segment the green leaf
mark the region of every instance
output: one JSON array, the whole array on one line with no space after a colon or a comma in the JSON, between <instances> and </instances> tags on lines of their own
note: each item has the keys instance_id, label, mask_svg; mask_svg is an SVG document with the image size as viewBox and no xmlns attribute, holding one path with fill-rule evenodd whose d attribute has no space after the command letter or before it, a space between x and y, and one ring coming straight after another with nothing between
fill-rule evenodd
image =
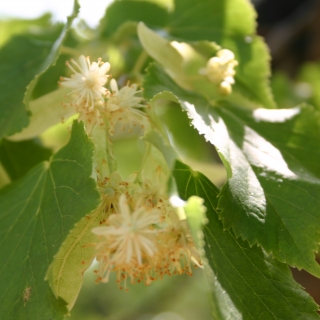
<instances>
[{"instance_id":1,"label":"green leaf","mask_svg":"<svg viewBox=\"0 0 320 320\"><path fill-rule=\"evenodd\" d=\"M40 77L37 82L37 83L32 92L31 98L29 103L29 107L33 100L43 96L52 92L56 90L60 87L58 83L59 78L63 75L67 75L69 70L67 70L66 61L70 59L70 55L60 54L56 62L49 67Z\"/></svg>"},{"instance_id":2,"label":"green leaf","mask_svg":"<svg viewBox=\"0 0 320 320\"><path fill-rule=\"evenodd\" d=\"M100 24L100 32L101 36L105 38L109 38L114 35L117 30L125 23L132 22L138 22L142 21L148 25L154 27L162 27L166 25L168 18L168 11L164 8L154 3L147 1L114 1L107 9L104 18L101 19Z\"/></svg>"},{"instance_id":3,"label":"green leaf","mask_svg":"<svg viewBox=\"0 0 320 320\"><path fill-rule=\"evenodd\" d=\"M60 53L57 57L54 63L53 63L42 73L38 79L36 84L32 91L31 100L36 99L53 91L59 88L58 80L61 76L65 76L70 74L70 69L66 66L66 61L75 56L77 57L81 54L75 49L72 49L79 45L80 39L76 35L76 33L70 30L71 31L67 31L59 48Z\"/></svg>"},{"instance_id":4,"label":"green leaf","mask_svg":"<svg viewBox=\"0 0 320 320\"><path fill-rule=\"evenodd\" d=\"M211 285L213 304L213 319L261 319L265 320L280 319L319 319L317 306L293 279L288 267L269 256L259 247L251 247L245 242L235 236L232 231L223 231L223 226L217 213L218 198L219 190L202 174L194 171L184 164L177 161L173 174L177 184L180 196L185 200L194 194L204 199L204 204L207 208L207 217L209 222L204 228L204 232L206 245L205 249L208 262L214 273Z\"/></svg>"},{"instance_id":5,"label":"green leaf","mask_svg":"<svg viewBox=\"0 0 320 320\"><path fill-rule=\"evenodd\" d=\"M274 95L274 98L279 108L291 108L296 105L301 103L306 99L299 98L295 93L293 84L289 78L285 73L281 72L278 71L272 75L271 83L272 91Z\"/></svg>"},{"instance_id":6,"label":"green leaf","mask_svg":"<svg viewBox=\"0 0 320 320\"><path fill-rule=\"evenodd\" d=\"M162 100L152 106L153 110L157 113L157 117L161 120L162 125L164 126L170 137L170 142L173 146L183 158L194 159L202 162L204 161L208 162L213 160L214 156L212 150L212 146L206 143L203 137L199 135L197 131L189 125L189 120L185 112L182 111L180 105L174 102ZM192 150L190 147L192 145Z\"/></svg>"},{"instance_id":7,"label":"green leaf","mask_svg":"<svg viewBox=\"0 0 320 320\"><path fill-rule=\"evenodd\" d=\"M50 51L52 43L38 41L34 38L23 36L14 36L0 51L0 82L2 93L0 99L0 137L12 134L19 131L28 124L29 120L28 113L24 104L23 105L24 92L27 86L38 72L41 65L46 59Z\"/></svg>"},{"instance_id":8,"label":"green leaf","mask_svg":"<svg viewBox=\"0 0 320 320\"><path fill-rule=\"evenodd\" d=\"M54 256L65 239L73 225L97 206L100 194L95 190L95 182L90 177L92 170L92 163L93 145L85 133L83 124L74 121L70 142L54 155L51 161L39 164L20 180L4 188L0 194L0 232L1 236L0 247L0 261L3 261L0 268L0 319L16 319L62 319L67 310L63 301L54 297L48 284L44 279L47 270Z\"/></svg>"},{"instance_id":9,"label":"green leaf","mask_svg":"<svg viewBox=\"0 0 320 320\"><path fill-rule=\"evenodd\" d=\"M273 99L269 85L270 67L270 57L267 47L262 38L255 35L255 13L251 4L245 0L229 0L213 1L209 0L191 1L177 0L175 8L165 32L161 32L161 36L140 24L138 28L139 37L142 45L151 57L160 63L171 77L184 88L192 90L196 92L203 91L214 100L223 98L215 91L215 86L203 77L199 76L198 70L205 67L206 61L215 54L215 49L202 55L202 65L201 60L195 53L191 53L190 49L186 51L186 46L181 47L180 54L185 56L180 60L172 46L172 37L176 37L180 41L184 41L196 48L200 41L213 41L221 47L232 50L239 64L236 68L235 84L232 93L227 100L236 101L241 99L243 104L250 108L258 107L275 108L275 103ZM170 41L163 38L166 34ZM188 69L194 69L192 75ZM183 67L185 74L181 75ZM189 81L189 86L185 85ZM185 80L186 76L190 78Z\"/></svg>"},{"instance_id":10,"label":"green leaf","mask_svg":"<svg viewBox=\"0 0 320 320\"><path fill-rule=\"evenodd\" d=\"M23 102L28 106L29 101L38 81L44 73L46 71L53 65L56 63L60 53L60 48L67 36L68 32L72 25L73 20L77 17L78 13L79 13L80 7L77 0L74 0L73 9L71 15L67 17L67 21L62 30L59 36L55 41L52 46L50 52L47 57L43 62L38 72L33 79L29 84L27 88Z\"/></svg>"},{"instance_id":11,"label":"green leaf","mask_svg":"<svg viewBox=\"0 0 320 320\"><path fill-rule=\"evenodd\" d=\"M225 125L216 128L217 123L212 123L211 128L215 130L216 147L229 151L223 151L224 156L231 165L232 177L222 189L219 202L220 214L226 228L233 228L237 236L241 236L252 244L257 242L263 246L268 252L272 252L276 258L293 266L305 269L316 276L320 277L320 269L318 264L315 260L314 252L318 250L317 244L320 240L318 227L320 216L319 210L320 196L320 172L317 160L320 156L318 146L320 128L319 115L310 107L276 110L267 110L259 109L252 113L247 113L237 108L231 107L218 111ZM219 134L229 137L220 144L217 139Z\"/></svg>"},{"instance_id":12,"label":"green leaf","mask_svg":"<svg viewBox=\"0 0 320 320\"><path fill-rule=\"evenodd\" d=\"M22 177L25 174L33 167L40 162L45 160L49 160L52 153L50 149L44 147L39 139L27 140L26 141L14 142L7 140L3 139L0 143L0 161L12 180L15 180Z\"/></svg>"},{"instance_id":13,"label":"green leaf","mask_svg":"<svg viewBox=\"0 0 320 320\"><path fill-rule=\"evenodd\" d=\"M304 64L300 71L298 78L299 81L296 92L300 94L300 97L306 99L307 97L309 102L313 105L320 111L320 63L313 63L309 62L309 63Z\"/></svg>"},{"instance_id":14,"label":"green leaf","mask_svg":"<svg viewBox=\"0 0 320 320\"><path fill-rule=\"evenodd\" d=\"M79 7L75 1L73 16L68 17L68 22L60 33L60 26L53 27L46 30L41 34L28 34L15 36L0 49L0 82L2 93L0 99L0 137L9 136L21 130L29 124L29 116L28 105L30 97L40 75L53 64L54 64L59 54L59 50L69 28L78 11Z\"/></svg>"},{"instance_id":15,"label":"green leaf","mask_svg":"<svg viewBox=\"0 0 320 320\"><path fill-rule=\"evenodd\" d=\"M204 98L189 93L180 88L157 66L153 65L149 69L144 85L146 97L150 97L157 89L161 92L163 88L172 92L173 100L179 99L181 105L188 115L197 131L216 147L218 153L226 168L229 179L227 183L222 189L219 202L220 216L223 220L224 227L228 229L232 227L236 235L248 240L251 245L258 243L268 252L272 252L276 258L300 269L303 268L316 276L320 276L320 268L315 260L314 253L318 250L317 244L320 240L318 227L320 218L320 168L318 164L320 157L320 115L311 107L301 107L277 110L259 109L251 111L227 104L212 108Z\"/></svg>"},{"instance_id":16,"label":"green leaf","mask_svg":"<svg viewBox=\"0 0 320 320\"><path fill-rule=\"evenodd\" d=\"M244 40L242 39L232 41L228 39L221 43L220 45L233 51L239 64L236 68L235 83L233 87L234 95L233 102L239 101L237 97L238 95L246 97L247 99L260 107L268 108L272 109L276 107L270 87L269 78L271 74L270 67L270 63L271 59L268 48L263 39L258 36L252 36ZM243 103L246 103L245 99Z\"/></svg>"}]
</instances>

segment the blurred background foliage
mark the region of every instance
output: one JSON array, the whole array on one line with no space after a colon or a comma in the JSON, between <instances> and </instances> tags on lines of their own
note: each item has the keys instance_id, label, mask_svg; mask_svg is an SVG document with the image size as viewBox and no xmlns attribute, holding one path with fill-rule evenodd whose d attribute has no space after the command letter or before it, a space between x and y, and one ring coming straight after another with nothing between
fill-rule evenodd
<instances>
[{"instance_id":1,"label":"blurred background foliage","mask_svg":"<svg viewBox=\"0 0 320 320\"><path fill-rule=\"evenodd\" d=\"M271 85L275 99L279 108L291 108L299 103L304 102L311 104L318 110L320 109L320 4L319 0L253 0L258 14L258 33L264 37L269 47L272 58L272 69L273 75L271 81ZM314 299L320 305L320 280L306 272L292 269L293 276L306 290ZM320 262L319 254L317 260Z\"/></svg>"},{"instance_id":2,"label":"blurred background foliage","mask_svg":"<svg viewBox=\"0 0 320 320\"><path fill-rule=\"evenodd\" d=\"M258 33L266 38L272 57L272 73L271 85L278 108L291 108L303 101L311 104L320 111L320 2L316 0L252 0L258 14ZM141 285L129 286L129 292L120 291L113 279L107 284L94 284L93 266L85 275L83 288L69 319L74 320L179 320L210 319L209 292L201 270L196 270L193 276L168 277L147 287ZM97 32L82 20L78 20L76 30L69 34L56 65L43 75L33 93L33 98L37 98L57 88L57 81L61 75L69 75L64 62L73 55L87 54L94 60L100 56L111 63L113 76L123 85L128 81L137 82L141 81L141 73L150 61L143 51L138 41L135 29L137 25L129 22L122 25L115 19L110 23L107 19L103 18ZM213 146L206 142L190 125L186 115L177 104L161 101L156 107L155 111L162 121L172 143L183 161L208 176L216 185L221 186L226 178L225 171ZM49 159L50 155L69 140L69 129L72 119L64 123L60 123L43 133L40 138L15 143L4 139L0 143L0 187L20 177L38 162ZM28 34L37 38L49 40L61 31L62 26L58 23L52 25L51 14L47 13L35 20L3 18L0 22L0 50L13 36ZM115 152L120 160L118 166L124 178L139 168L142 156L142 152L129 160L128 155L132 155L131 150L141 142L133 136L131 139L114 141ZM145 4L155 16L150 15L146 22L160 27L165 25L167 12L174 5L172 0L155 0ZM293 270L294 276L320 304L320 281L306 273ZM111 7L109 14L118 15L122 7ZM186 144L194 147L187 149ZM13 159L22 159L20 163ZM140 13L136 12L137 20Z\"/></svg>"}]
</instances>

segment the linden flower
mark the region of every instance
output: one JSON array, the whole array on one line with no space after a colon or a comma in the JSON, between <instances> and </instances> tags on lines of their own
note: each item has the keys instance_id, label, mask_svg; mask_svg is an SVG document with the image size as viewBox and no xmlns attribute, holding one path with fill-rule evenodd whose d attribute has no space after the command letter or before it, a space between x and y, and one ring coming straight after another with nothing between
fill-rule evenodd
<instances>
[{"instance_id":1,"label":"linden flower","mask_svg":"<svg viewBox=\"0 0 320 320\"><path fill-rule=\"evenodd\" d=\"M107 222L107 226L98 227L93 229L92 232L99 236L102 240L96 247L98 252L97 259L100 263L100 267L98 281L107 282L111 271L117 272L117 281L118 283L130 276L133 283L135 279L142 279L145 275L149 277L148 272L151 260L157 251L156 240L156 231L152 226L158 223L159 218L159 214L158 210L149 210L143 206L138 206L132 213L125 195L121 195L119 201L119 213L111 214Z\"/></svg>"},{"instance_id":2,"label":"linden flower","mask_svg":"<svg viewBox=\"0 0 320 320\"><path fill-rule=\"evenodd\" d=\"M83 120L85 124L85 128L88 135L90 135L95 125L102 125L104 124L103 119L100 112L98 108L91 109L84 106L78 106L80 107L76 107L76 112L80 114L79 115L78 121L79 121Z\"/></svg>"},{"instance_id":3,"label":"linden flower","mask_svg":"<svg viewBox=\"0 0 320 320\"><path fill-rule=\"evenodd\" d=\"M219 90L221 94L225 95L230 94L232 90L231 85L235 83L234 78L235 73L234 67L238 65L238 63L235 59L233 52L227 49L222 49L217 52L216 56L209 59L207 63L206 68L200 70L200 74L206 75L210 81L214 83L219 85Z\"/></svg>"},{"instance_id":4,"label":"linden flower","mask_svg":"<svg viewBox=\"0 0 320 320\"><path fill-rule=\"evenodd\" d=\"M191 261L193 262L193 266L196 267L201 266L201 260L199 254L196 249L193 241L188 229L187 224L185 220L182 220L174 225L169 226L162 230L159 234L158 238L161 244L161 250L162 255L160 254L162 262L157 271L161 279L164 274L172 275L173 274L184 274L192 275Z\"/></svg>"},{"instance_id":5,"label":"linden flower","mask_svg":"<svg viewBox=\"0 0 320 320\"><path fill-rule=\"evenodd\" d=\"M111 95L107 102L106 108L109 113L110 127L110 134L114 134L115 127L119 124L121 124L121 129L124 130L128 125L129 129L129 132L131 132L133 127L138 125L143 129L147 121L145 113L136 108L145 108L145 105L141 104L142 98L135 95L142 91L137 91L137 85L135 84L125 86L119 90L117 83L113 78L110 82L110 86L112 91Z\"/></svg>"},{"instance_id":6,"label":"linden flower","mask_svg":"<svg viewBox=\"0 0 320 320\"><path fill-rule=\"evenodd\" d=\"M83 106L88 109L92 111L95 103L103 101L107 93L107 89L103 87L106 83L109 76L105 74L110 70L110 64L107 62L103 63L99 57L98 62L91 63L89 57L85 58L82 54L79 58L79 64L71 58L70 63L67 60L66 65L75 73L71 75L71 78L61 77L59 84L65 87L73 89L70 93L76 96L72 103L76 106ZM75 68L71 65L73 64Z\"/></svg>"}]
</instances>

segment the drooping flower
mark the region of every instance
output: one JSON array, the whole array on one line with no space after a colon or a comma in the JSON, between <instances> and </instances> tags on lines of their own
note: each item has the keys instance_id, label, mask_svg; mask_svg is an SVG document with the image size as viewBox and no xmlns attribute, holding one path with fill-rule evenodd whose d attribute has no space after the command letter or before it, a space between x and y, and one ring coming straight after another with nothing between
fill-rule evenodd
<instances>
[{"instance_id":1,"label":"drooping flower","mask_svg":"<svg viewBox=\"0 0 320 320\"><path fill-rule=\"evenodd\" d=\"M155 209L151 210L144 206L138 206L132 212L125 196L123 193L119 200L119 212L110 215L105 226L95 228L91 231L100 237L100 242L96 245L97 255L97 259L100 263L100 265L98 281L108 282L110 272L115 271L117 274L117 280L119 283L124 280L129 276L133 282L136 280L142 279L149 276L147 270L149 270L152 257L156 254L157 250L156 239L157 230L152 226L158 223L159 219L159 212Z\"/></svg>"},{"instance_id":2,"label":"drooping flower","mask_svg":"<svg viewBox=\"0 0 320 320\"><path fill-rule=\"evenodd\" d=\"M165 274L169 275L186 273L184 274L192 275L192 266L196 267L201 265L201 260L189 231L187 221L185 220L179 220L175 212L171 210L171 218L175 216L177 218L172 220L173 224L168 226L160 231L158 236L158 240L161 245L158 256L161 256L161 263L157 268L157 273L161 279Z\"/></svg>"},{"instance_id":3,"label":"drooping flower","mask_svg":"<svg viewBox=\"0 0 320 320\"><path fill-rule=\"evenodd\" d=\"M129 84L123 87L119 90L117 82L113 78L110 82L111 91L112 91L111 95L108 100L106 106L107 111L109 114L110 130L110 134L113 135L115 130L119 129L122 130L128 129L130 133L135 126L139 126L143 129L148 122L145 113L138 108L146 108L147 106L141 103L143 99L137 95L140 91L137 90L137 85L135 84L129 85Z\"/></svg>"},{"instance_id":4,"label":"drooping flower","mask_svg":"<svg viewBox=\"0 0 320 320\"><path fill-rule=\"evenodd\" d=\"M72 102L75 107L84 107L92 111L95 104L103 101L108 91L104 86L106 83L109 76L105 74L110 70L110 64L107 62L105 63L99 58L97 62L92 62L91 64L89 57L85 58L82 54L79 58L79 63L72 59L65 64L70 68L73 73L70 78L62 77L61 76L59 84L62 86L73 89L70 94L76 96Z\"/></svg>"},{"instance_id":5,"label":"drooping flower","mask_svg":"<svg viewBox=\"0 0 320 320\"><path fill-rule=\"evenodd\" d=\"M175 208L167 204L163 206L152 201L158 199L155 193L150 194L150 190L146 190L146 196L141 196L142 190L138 190L138 198L125 194L120 194L118 206L109 207L109 211L113 212L102 222L103 226L95 228L91 231L98 236L95 246L96 250L96 258L99 263L99 270L94 271L97 275L97 282L108 282L111 271L116 273L118 286L127 290L127 279L131 278L131 283L143 282L146 286L158 279L162 279L165 275L184 274L192 275L192 267L201 266L201 260L193 241L187 222L178 215ZM133 203L136 207L132 211ZM164 202L168 201L163 197ZM166 219L161 218L165 215Z\"/></svg>"},{"instance_id":6,"label":"drooping flower","mask_svg":"<svg viewBox=\"0 0 320 320\"><path fill-rule=\"evenodd\" d=\"M210 81L218 85L219 90L221 94L225 95L230 94L232 90L230 85L234 84L234 76L237 72L233 68L238 65L238 61L236 61L233 52L227 49L222 49L217 52L216 56L209 59L205 68L200 69L200 73L207 76Z\"/></svg>"}]
</instances>

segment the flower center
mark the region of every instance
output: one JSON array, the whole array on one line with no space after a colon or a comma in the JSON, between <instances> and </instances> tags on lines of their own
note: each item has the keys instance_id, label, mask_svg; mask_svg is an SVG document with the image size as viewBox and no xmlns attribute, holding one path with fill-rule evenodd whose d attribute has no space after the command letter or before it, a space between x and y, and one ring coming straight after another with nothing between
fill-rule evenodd
<instances>
[{"instance_id":1,"label":"flower center","mask_svg":"<svg viewBox=\"0 0 320 320\"><path fill-rule=\"evenodd\" d=\"M83 80L86 87L91 89L92 88L94 87L95 83L94 79L91 77L86 77L88 78L83 77L82 80Z\"/></svg>"}]
</instances>

